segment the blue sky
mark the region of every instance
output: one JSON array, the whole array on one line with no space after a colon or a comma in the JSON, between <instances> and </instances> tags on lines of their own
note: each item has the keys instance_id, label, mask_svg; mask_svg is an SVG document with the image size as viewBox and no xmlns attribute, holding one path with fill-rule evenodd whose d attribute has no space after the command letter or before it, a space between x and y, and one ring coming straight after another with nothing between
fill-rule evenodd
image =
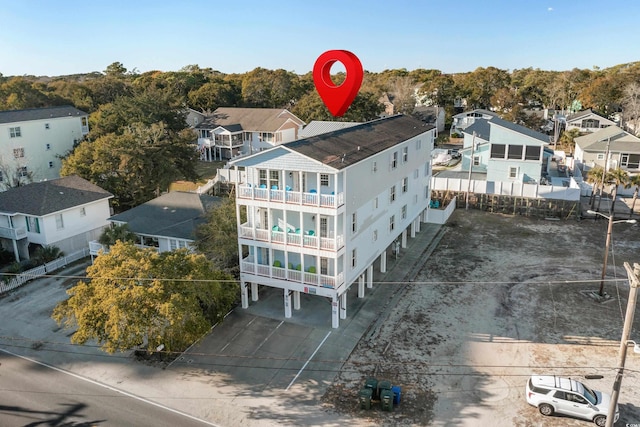
<instances>
[{"instance_id":1,"label":"blue sky","mask_svg":"<svg viewBox=\"0 0 640 427\"><path fill-rule=\"evenodd\" d=\"M640 60L640 1L606 2L590 0L521 0L469 1L465 0L323 1L176 0L172 1L122 0L99 1L0 0L0 72L4 75L61 75L105 70L109 64L119 61L128 69L143 72L154 70L175 71L191 63L228 73L243 73L258 67L287 70L301 74L311 71L316 58L327 49L345 49L357 54L366 70L374 72L399 68L434 68L446 73L471 71L479 67L493 66L510 70L529 67L551 70L605 67Z\"/></svg>"}]
</instances>

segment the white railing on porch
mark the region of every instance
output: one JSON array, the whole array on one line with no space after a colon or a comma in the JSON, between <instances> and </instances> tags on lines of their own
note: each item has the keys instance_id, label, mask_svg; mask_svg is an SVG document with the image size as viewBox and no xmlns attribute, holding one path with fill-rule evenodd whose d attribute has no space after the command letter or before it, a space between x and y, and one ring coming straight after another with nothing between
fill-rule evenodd
<instances>
[{"instance_id":1,"label":"white railing on porch","mask_svg":"<svg viewBox=\"0 0 640 427\"><path fill-rule=\"evenodd\" d=\"M5 238L13 240L19 240L27 237L27 231L25 227L12 228L4 227L0 227L0 238Z\"/></svg>"},{"instance_id":2,"label":"white railing on porch","mask_svg":"<svg viewBox=\"0 0 640 427\"><path fill-rule=\"evenodd\" d=\"M339 235L334 238L328 237L320 237L312 235L303 235L299 233L291 232L267 230L253 227L248 223L240 225L239 232L240 238L283 244L295 246L301 246L309 248L319 248L325 250L337 250L343 247L344 243L343 235Z\"/></svg>"},{"instance_id":3,"label":"white railing on porch","mask_svg":"<svg viewBox=\"0 0 640 427\"><path fill-rule=\"evenodd\" d=\"M569 181L569 187L533 184L527 184L519 182L511 182L476 180L471 180L460 178L442 178L434 175L431 180L431 189L435 191L452 191L465 192L469 191L478 194L490 194L545 199L554 199L574 201L580 200L580 194L581 190L579 185L572 177Z\"/></svg>"},{"instance_id":4,"label":"white railing on porch","mask_svg":"<svg viewBox=\"0 0 640 427\"><path fill-rule=\"evenodd\" d=\"M344 204L344 195L342 192L337 194L321 194L309 192L299 192L290 190L286 190L262 188L258 188L248 185L240 185L238 188L238 199L245 199L261 200L282 203L335 208Z\"/></svg>"},{"instance_id":5,"label":"white railing on porch","mask_svg":"<svg viewBox=\"0 0 640 427\"><path fill-rule=\"evenodd\" d=\"M241 263L241 272L278 279L292 281L290 282L302 283L310 285L334 288L342 283L344 274L340 273L335 276L324 275L295 269L286 268L254 263L252 257L247 257Z\"/></svg>"}]
</instances>

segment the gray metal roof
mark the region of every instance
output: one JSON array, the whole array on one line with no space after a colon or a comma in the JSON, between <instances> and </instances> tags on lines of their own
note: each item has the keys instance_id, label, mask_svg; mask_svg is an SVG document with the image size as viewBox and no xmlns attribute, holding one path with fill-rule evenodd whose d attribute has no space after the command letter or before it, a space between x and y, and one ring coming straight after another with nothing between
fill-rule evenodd
<instances>
[{"instance_id":1,"label":"gray metal roof","mask_svg":"<svg viewBox=\"0 0 640 427\"><path fill-rule=\"evenodd\" d=\"M339 130L283 144L282 147L299 153L336 169L343 169L360 161L385 150L434 128L434 127L409 116L395 115Z\"/></svg>"},{"instance_id":2,"label":"gray metal roof","mask_svg":"<svg viewBox=\"0 0 640 427\"><path fill-rule=\"evenodd\" d=\"M94 184L78 176L69 176L53 180L33 183L20 187L12 188L0 193L0 212L13 214L18 213L36 216L43 216L99 200L112 198L113 195Z\"/></svg>"},{"instance_id":3,"label":"gray metal roof","mask_svg":"<svg viewBox=\"0 0 640 427\"><path fill-rule=\"evenodd\" d=\"M127 223L130 230L139 234L170 237L193 240L197 226L206 220L205 214L212 206L221 202L222 198L201 194L177 191L164 194L143 204L109 218L109 220Z\"/></svg>"},{"instance_id":4,"label":"gray metal roof","mask_svg":"<svg viewBox=\"0 0 640 427\"><path fill-rule=\"evenodd\" d=\"M86 116L89 114L71 106L59 106L57 107L51 107L32 109L16 110L0 111L0 124L8 123L21 122L36 120L45 120L51 118L55 118L75 116L79 117Z\"/></svg>"},{"instance_id":5,"label":"gray metal roof","mask_svg":"<svg viewBox=\"0 0 640 427\"><path fill-rule=\"evenodd\" d=\"M489 142L492 125L496 125L541 141L543 143L549 143L549 137L542 133L535 131L524 126L501 119L497 117L490 118L492 119L477 118L472 125L465 128L462 132L472 135L475 130L477 136Z\"/></svg>"},{"instance_id":6,"label":"gray metal roof","mask_svg":"<svg viewBox=\"0 0 640 427\"><path fill-rule=\"evenodd\" d=\"M277 132L286 122L290 120L300 126L305 123L286 109L258 108L244 108L220 107L211 114L206 116L203 122L197 125L196 128L207 129L214 129L217 127L223 127L228 130L233 131L238 131L242 130L249 131Z\"/></svg>"},{"instance_id":7,"label":"gray metal roof","mask_svg":"<svg viewBox=\"0 0 640 427\"><path fill-rule=\"evenodd\" d=\"M605 153L609 141L609 150L615 152L636 153L640 152L640 139L616 126L610 126L597 131L574 139L576 145L585 151L594 152L600 152Z\"/></svg>"}]
</instances>

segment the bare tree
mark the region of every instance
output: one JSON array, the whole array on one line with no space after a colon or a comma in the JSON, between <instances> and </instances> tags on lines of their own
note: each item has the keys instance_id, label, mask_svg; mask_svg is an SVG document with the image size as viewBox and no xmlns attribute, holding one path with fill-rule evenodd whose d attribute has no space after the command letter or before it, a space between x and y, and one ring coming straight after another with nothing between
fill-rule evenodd
<instances>
[{"instance_id":1,"label":"bare tree","mask_svg":"<svg viewBox=\"0 0 640 427\"><path fill-rule=\"evenodd\" d=\"M632 82L625 87L622 101L623 117L625 124L625 128L637 135L639 130L638 127L638 123L640 120L640 84L636 82Z\"/></svg>"},{"instance_id":2,"label":"bare tree","mask_svg":"<svg viewBox=\"0 0 640 427\"><path fill-rule=\"evenodd\" d=\"M5 190L26 185L33 182L33 172L27 170L26 166L21 166L17 163L13 164L8 164L0 161L0 189Z\"/></svg>"},{"instance_id":3,"label":"bare tree","mask_svg":"<svg viewBox=\"0 0 640 427\"><path fill-rule=\"evenodd\" d=\"M388 86L396 111L405 114L410 114L414 111L416 103L415 94L414 92L416 85L415 81L409 76L397 76L389 81Z\"/></svg>"}]
</instances>

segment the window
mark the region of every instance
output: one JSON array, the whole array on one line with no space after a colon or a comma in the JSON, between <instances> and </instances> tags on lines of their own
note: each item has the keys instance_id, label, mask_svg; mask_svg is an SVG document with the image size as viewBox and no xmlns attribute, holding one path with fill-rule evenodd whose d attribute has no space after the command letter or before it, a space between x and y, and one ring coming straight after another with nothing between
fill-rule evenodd
<instances>
[{"instance_id":1,"label":"window","mask_svg":"<svg viewBox=\"0 0 640 427\"><path fill-rule=\"evenodd\" d=\"M480 164L480 156L474 156L473 161L473 165L475 166L479 166Z\"/></svg>"},{"instance_id":2,"label":"window","mask_svg":"<svg viewBox=\"0 0 640 427\"><path fill-rule=\"evenodd\" d=\"M599 128L600 126L600 121L597 119L586 119L582 121L581 127L584 128Z\"/></svg>"},{"instance_id":3,"label":"window","mask_svg":"<svg viewBox=\"0 0 640 427\"><path fill-rule=\"evenodd\" d=\"M27 231L34 233L40 233L39 220L37 217L33 217L27 216L26 219Z\"/></svg>"},{"instance_id":4,"label":"window","mask_svg":"<svg viewBox=\"0 0 640 427\"><path fill-rule=\"evenodd\" d=\"M80 208L80 216L82 217L86 216L86 211L85 207L81 207L83 208Z\"/></svg>"},{"instance_id":5,"label":"window","mask_svg":"<svg viewBox=\"0 0 640 427\"><path fill-rule=\"evenodd\" d=\"M3 179L3 174L0 170L0 182L3 182L4 178Z\"/></svg>"},{"instance_id":6,"label":"window","mask_svg":"<svg viewBox=\"0 0 640 427\"><path fill-rule=\"evenodd\" d=\"M373 173L377 172L377 163L378 162L374 161L372 163L372 171Z\"/></svg>"},{"instance_id":7,"label":"window","mask_svg":"<svg viewBox=\"0 0 640 427\"><path fill-rule=\"evenodd\" d=\"M541 147L535 146L526 146L525 151L525 160L536 160L536 161L540 159Z\"/></svg>"},{"instance_id":8,"label":"window","mask_svg":"<svg viewBox=\"0 0 640 427\"><path fill-rule=\"evenodd\" d=\"M51 145L52 144L48 143L46 145L46 150L50 150L51 149Z\"/></svg>"},{"instance_id":9,"label":"window","mask_svg":"<svg viewBox=\"0 0 640 427\"><path fill-rule=\"evenodd\" d=\"M425 164L424 172L424 176L429 176L430 172L430 164L428 163Z\"/></svg>"},{"instance_id":10,"label":"window","mask_svg":"<svg viewBox=\"0 0 640 427\"><path fill-rule=\"evenodd\" d=\"M279 172L276 170L271 170L270 173L270 188L276 187L278 186L279 178Z\"/></svg>"},{"instance_id":11,"label":"window","mask_svg":"<svg viewBox=\"0 0 640 427\"><path fill-rule=\"evenodd\" d=\"M398 154L397 152L393 152L392 154L391 161L391 169L395 169L397 167L398 159Z\"/></svg>"},{"instance_id":12,"label":"window","mask_svg":"<svg viewBox=\"0 0 640 427\"><path fill-rule=\"evenodd\" d=\"M414 172L414 179L418 179L419 177L419 169L416 169Z\"/></svg>"},{"instance_id":13,"label":"window","mask_svg":"<svg viewBox=\"0 0 640 427\"><path fill-rule=\"evenodd\" d=\"M604 153L598 153L597 156L597 160L604 160Z\"/></svg>"},{"instance_id":14,"label":"window","mask_svg":"<svg viewBox=\"0 0 640 427\"><path fill-rule=\"evenodd\" d=\"M327 174L320 174L320 185L323 186L329 186L329 175Z\"/></svg>"},{"instance_id":15,"label":"window","mask_svg":"<svg viewBox=\"0 0 640 427\"><path fill-rule=\"evenodd\" d=\"M53 161L49 161L48 163L48 167L51 168L55 167L54 166L54 165Z\"/></svg>"},{"instance_id":16,"label":"window","mask_svg":"<svg viewBox=\"0 0 640 427\"><path fill-rule=\"evenodd\" d=\"M170 239L169 242L170 250L172 251L177 249L177 240L173 239Z\"/></svg>"},{"instance_id":17,"label":"window","mask_svg":"<svg viewBox=\"0 0 640 427\"><path fill-rule=\"evenodd\" d=\"M505 159L506 145L502 144L492 144L491 146L491 150L490 157L492 158L501 159Z\"/></svg>"},{"instance_id":18,"label":"window","mask_svg":"<svg viewBox=\"0 0 640 427\"><path fill-rule=\"evenodd\" d=\"M264 169L260 169L259 172L259 184L262 185L266 186L267 184L267 170Z\"/></svg>"},{"instance_id":19,"label":"window","mask_svg":"<svg viewBox=\"0 0 640 427\"><path fill-rule=\"evenodd\" d=\"M393 215L390 217L389 226L389 231L392 232L395 228L395 215Z\"/></svg>"},{"instance_id":20,"label":"window","mask_svg":"<svg viewBox=\"0 0 640 427\"><path fill-rule=\"evenodd\" d=\"M21 136L21 128L19 127L10 127L9 130L10 138L22 137Z\"/></svg>"},{"instance_id":21,"label":"window","mask_svg":"<svg viewBox=\"0 0 640 427\"><path fill-rule=\"evenodd\" d=\"M428 185L426 185L425 188L425 199L429 199L430 195L430 190Z\"/></svg>"},{"instance_id":22,"label":"window","mask_svg":"<svg viewBox=\"0 0 640 427\"><path fill-rule=\"evenodd\" d=\"M87 117L82 117L81 120L82 127L87 127L88 123L87 121Z\"/></svg>"},{"instance_id":23,"label":"window","mask_svg":"<svg viewBox=\"0 0 640 427\"><path fill-rule=\"evenodd\" d=\"M353 213L352 214L352 233L356 233L357 231L357 213L355 212Z\"/></svg>"},{"instance_id":24,"label":"window","mask_svg":"<svg viewBox=\"0 0 640 427\"><path fill-rule=\"evenodd\" d=\"M377 197L373 199L373 209L377 209L378 207L378 197Z\"/></svg>"},{"instance_id":25,"label":"window","mask_svg":"<svg viewBox=\"0 0 640 427\"><path fill-rule=\"evenodd\" d=\"M518 168L516 167L510 167L509 170L509 178L513 179L517 178L518 174Z\"/></svg>"},{"instance_id":26,"label":"window","mask_svg":"<svg viewBox=\"0 0 640 427\"><path fill-rule=\"evenodd\" d=\"M323 275L328 275L328 258L324 257L321 257L320 260L320 274Z\"/></svg>"},{"instance_id":27,"label":"window","mask_svg":"<svg viewBox=\"0 0 640 427\"><path fill-rule=\"evenodd\" d=\"M421 149L421 140L417 140L416 143L416 149L419 150Z\"/></svg>"},{"instance_id":28,"label":"window","mask_svg":"<svg viewBox=\"0 0 640 427\"><path fill-rule=\"evenodd\" d=\"M406 193L408 190L408 177L404 177L402 181L402 193Z\"/></svg>"},{"instance_id":29,"label":"window","mask_svg":"<svg viewBox=\"0 0 640 427\"><path fill-rule=\"evenodd\" d=\"M418 199L418 195L416 194L414 194L413 199L413 204L417 204Z\"/></svg>"},{"instance_id":30,"label":"window","mask_svg":"<svg viewBox=\"0 0 640 427\"><path fill-rule=\"evenodd\" d=\"M406 163L408 160L408 147L403 147L402 152L402 159L403 163Z\"/></svg>"},{"instance_id":31,"label":"window","mask_svg":"<svg viewBox=\"0 0 640 427\"><path fill-rule=\"evenodd\" d=\"M373 230L372 240L375 242L376 241L377 241L378 236L378 232L377 230Z\"/></svg>"},{"instance_id":32,"label":"window","mask_svg":"<svg viewBox=\"0 0 640 427\"><path fill-rule=\"evenodd\" d=\"M62 229L64 228L64 224L62 214L56 214L55 216L56 224L56 228L58 229Z\"/></svg>"},{"instance_id":33,"label":"window","mask_svg":"<svg viewBox=\"0 0 640 427\"><path fill-rule=\"evenodd\" d=\"M406 219L407 215L407 205L404 205L401 210L401 217L402 219Z\"/></svg>"},{"instance_id":34,"label":"window","mask_svg":"<svg viewBox=\"0 0 640 427\"><path fill-rule=\"evenodd\" d=\"M48 129L46 130L50 129L50 127L49 123L45 123L45 129Z\"/></svg>"},{"instance_id":35,"label":"window","mask_svg":"<svg viewBox=\"0 0 640 427\"><path fill-rule=\"evenodd\" d=\"M355 249L352 250L351 259L351 264L352 268L356 267L357 263L357 250Z\"/></svg>"},{"instance_id":36,"label":"window","mask_svg":"<svg viewBox=\"0 0 640 427\"><path fill-rule=\"evenodd\" d=\"M508 148L508 159L522 160L523 149L523 146L519 145L509 145Z\"/></svg>"},{"instance_id":37,"label":"window","mask_svg":"<svg viewBox=\"0 0 640 427\"><path fill-rule=\"evenodd\" d=\"M390 204L394 202L396 197L395 192L395 185L391 187L389 191L389 202Z\"/></svg>"},{"instance_id":38,"label":"window","mask_svg":"<svg viewBox=\"0 0 640 427\"><path fill-rule=\"evenodd\" d=\"M18 172L19 172L19 176L22 177L28 177L29 173L26 166L23 166L22 168L21 166Z\"/></svg>"},{"instance_id":39,"label":"window","mask_svg":"<svg viewBox=\"0 0 640 427\"><path fill-rule=\"evenodd\" d=\"M320 216L320 237L323 238L327 238L329 237L328 228L328 218L325 216Z\"/></svg>"},{"instance_id":40,"label":"window","mask_svg":"<svg viewBox=\"0 0 640 427\"><path fill-rule=\"evenodd\" d=\"M24 156L24 148L14 148L13 151L14 158L23 158Z\"/></svg>"}]
</instances>

